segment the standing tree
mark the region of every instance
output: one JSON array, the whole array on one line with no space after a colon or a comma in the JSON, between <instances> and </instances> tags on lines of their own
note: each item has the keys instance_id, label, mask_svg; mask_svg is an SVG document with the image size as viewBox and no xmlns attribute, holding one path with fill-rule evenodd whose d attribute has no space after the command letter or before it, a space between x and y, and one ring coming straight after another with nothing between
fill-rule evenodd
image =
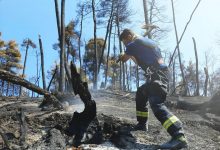
<instances>
[{"instance_id":1,"label":"standing tree","mask_svg":"<svg viewBox=\"0 0 220 150\"><path fill-rule=\"evenodd\" d=\"M95 0L92 0L92 9L93 15L94 29L94 56L95 58L94 63L95 67L94 68L94 87L92 88L97 89L97 85L98 71L98 59L99 61L98 57L99 59L97 52L98 54L97 48L97 44L96 33L97 35L96 31L97 29L96 25L97 25L96 21L96 17L95 10L96 12L95 7Z\"/></svg>"},{"instance_id":2,"label":"standing tree","mask_svg":"<svg viewBox=\"0 0 220 150\"><path fill-rule=\"evenodd\" d=\"M8 43L0 39L0 69L3 69L13 74L17 74L17 70L22 68L22 66L18 63L20 63L21 57L20 50L19 52L18 46L15 41L9 41ZM4 94L4 88L6 85L6 96L10 95L14 95L15 91L15 87L16 88L18 87L13 84L12 83L12 86L10 82L6 82L3 80L1 80L1 89L0 93ZM11 91L9 95L9 90L11 86Z\"/></svg>"},{"instance_id":3,"label":"standing tree","mask_svg":"<svg viewBox=\"0 0 220 150\"><path fill-rule=\"evenodd\" d=\"M204 89L203 94L204 92L204 96L207 96L208 86L209 75L208 70L206 67L204 67L205 77Z\"/></svg>"},{"instance_id":4,"label":"standing tree","mask_svg":"<svg viewBox=\"0 0 220 150\"><path fill-rule=\"evenodd\" d=\"M144 14L145 20L145 24L148 25L149 24L148 13L147 0L143 0ZM146 33L149 38L151 38L151 36L150 31L149 33L147 27L146 29Z\"/></svg>"},{"instance_id":5,"label":"standing tree","mask_svg":"<svg viewBox=\"0 0 220 150\"><path fill-rule=\"evenodd\" d=\"M128 8L128 1L124 0L117 0L116 3L117 5L116 6L115 19L116 24L117 28L117 32L119 38L120 35L121 29L121 24L128 23L130 22L129 17L131 16L131 12ZM124 90L126 89L125 82L125 70L124 63L120 62L120 66L123 68L120 70L120 87L123 91ZM120 53L124 52L123 51L121 42L119 39L119 45ZM121 82L122 80L122 84Z\"/></svg>"},{"instance_id":6,"label":"standing tree","mask_svg":"<svg viewBox=\"0 0 220 150\"><path fill-rule=\"evenodd\" d=\"M184 73L183 68L181 57L179 45L178 41L179 41L177 29L175 17L175 12L174 7L173 0L171 0L172 8L173 20L175 32L176 39L177 45L178 54L179 62L181 73L183 84L185 88L183 95L185 95L183 96L187 95L187 88L186 81Z\"/></svg>"},{"instance_id":7,"label":"standing tree","mask_svg":"<svg viewBox=\"0 0 220 150\"><path fill-rule=\"evenodd\" d=\"M62 0L61 3L61 34L60 38L61 36L60 43L60 75L59 90L60 92L64 92L65 78L65 61L64 63L65 59L65 0Z\"/></svg>"},{"instance_id":8,"label":"standing tree","mask_svg":"<svg viewBox=\"0 0 220 150\"><path fill-rule=\"evenodd\" d=\"M209 76L208 60L208 56L206 52L205 54L205 65L204 69L205 75L204 91L203 90L204 96L207 96L208 90Z\"/></svg>"},{"instance_id":9,"label":"standing tree","mask_svg":"<svg viewBox=\"0 0 220 150\"><path fill-rule=\"evenodd\" d=\"M36 79L35 83L39 88L39 81L40 77L39 72L39 53L36 49L36 61L37 59L36 66ZM36 96L39 97L39 94Z\"/></svg>"},{"instance_id":10,"label":"standing tree","mask_svg":"<svg viewBox=\"0 0 220 150\"><path fill-rule=\"evenodd\" d=\"M197 51L196 42L194 38L191 39L193 39L194 47L196 62L196 94L194 95L199 96L199 76L198 63L198 56Z\"/></svg>"},{"instance_id":11,"label":"standing tree","mask_svg":"<svg viewBox=\"0 0 220 150\"><path fill-rule=\"evenodd\" d=\"M45 77L44 64L44 55L42 43L41 37L39 34L39 45L40 49L41 61L42 75L43 89L46 90L46 82Z\"/></svg>"},{"instance_id":12,"label":"standing tree","mask_svg":"<svg viewBox=\"0 0 220 150\"><path fill-rule=\"evenodd\" d=\"M95 51L94 44L95 46L95 42L94 39L90 39L88 43L86 45L85 49L86 49L84 57L84 62L86 65L87 71L85 72L89 73L89 76L93 81L94 86L96 81L95 78L95 74L94 70L95 66L94 63L96 59L94 56ZM104 40L101 38L97 38L97 57L100 58L102 48L104 44Z\"/></svg>"},{"instance_id":13,"label":"standing tree","mask_svg":"<svg viewBox=\"0 0 220 150\"><path fill-rule=\"evenodd\" d=\"M99 16L99 19L105 17L103 18L107 18L108 15L109 17L107 23L106 32L105 37L104 44L101 55L98 66L98 73L100 70L101 62L102 62L104 54L104 51L106 46L107 40L109 33L109 32L113 32L111 31L112 29L113 16L114 8L114 3L110 1L101 1L100 3L101 9L104 11L99 11L97 15L98 18ZM108 40L110 41L110 39ZM110 42L108 43L110 44Z\"/></svg>"},{"instance_id":14,"label":"standing tree","mask_svg":"<svg viewBox=\"0 0 220 150\"><path fill-rule=\"evenodd\" d=\"M59 39L60 55L60 75L59 86L59 90L60 92L64 92L65 80L65 61L64 63L65 59L65 0L62 0L61 3L61 20L60 18L59 9L58 0L54 0L55 4L55 8L57 24L58 35Z\"/></svg>"},{"instance_id":15,"label":"standing tree","mask_svg":"<svg viewBox=\"0 0 220 150\"><path fill-rule=\"evenodd\" d=\"M32 43L32 39L31 41L28 37L27 39L23 40L23 42L21 46L26 48L25 52L25 56L23 68L22 77L23 79L25 76L25 72L27 59L29 47L36 48L36 45L33 41ZM22 93L22 87L20 87L20 96Z\"/></svg>"},{"instance_id":16,"label":"standing tree","mask_svg":"<svg viewBox=\"0 0 220 150\"><path fill-rule=\"evenodd\" d=\"M109 31L110 29L108 41L108 46L107 59L106 67L105 74L105 88L107 83L107 78L109 67L109 62L110 48L111 32L112 30L112 21L110 21L110 27ZM103 50L105 47L104 48L105 45L105 41L102 49L103 52ZM102 58L104 56L99 57ZM102 53L101 55L103 55ZM99 59L101 60L103 59Z\"/></svg>"},{"instance_id":17,"label":"standing tree","mask_svg":"<svg viewBox=\"0 0 220 150\"><path fill-rule=\"evenodd\" d=\"M81 41L82 33L83 29L82 31L83 27L82 29L83 25L84 13L85 8L84 10L84 5L82 4L81 6L80 4L78 5L79 9L78 13L80 17L80 29L79 34L78 45L79 55L80 69L80 75L81 73L82 67L81 52Z\"/></svg>"},{"instance_id":18,"label":"standing tree","mask_svg":"<svg viewBox=\"0 0 220 150\"><path fill-rule=\"evenodd\" d=\"M70 21L66 27L65 28L65 41L67 49L66 54L66 55L65 63L66 67L69 61L69 56L71 55L73 58L70 60L75 60L77 56L76 57L76 52L75 48L78 42L78 38L79 38L78 34L75 30L75 23L74 21Z\"/></svg>"},{"instance_id":19,"label":"standing tree","mask_svg":"<svg viewBox=\"0 0 220 150\"><path fill-rule=\"evenodd\" d=\"M78 35L76 31L75 30L75 23L74 21L70 21L68 25L65 28L65 38L66 48L67 48L65 52L64 58L64 62L66 74L67 77L66 82L66 90L67 90L71 91L72 87L71 82L71 78L68 62L69 62L69 58L70 54L72 56L71 59L74 63L75 61L77 56L76 54L76 50L75 50L77 46L76 46L78 42Z\"/></svg>"}]
</instances>

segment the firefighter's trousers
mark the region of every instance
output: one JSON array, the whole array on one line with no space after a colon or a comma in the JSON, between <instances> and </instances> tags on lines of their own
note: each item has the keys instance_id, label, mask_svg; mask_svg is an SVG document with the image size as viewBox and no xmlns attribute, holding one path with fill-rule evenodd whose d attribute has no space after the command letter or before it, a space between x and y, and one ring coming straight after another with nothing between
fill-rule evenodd
<instances>
[{"instance_id":1,"label":"firefighter's trousers","mask_svg":"<svg viewBox=\"0 0 220 150\"><path fill-rule=\"evenodd\" d=\"M168 71L166 70L160 70L158 71L153 73L150 78L152 80L147 80L146 83L139 87L136 93L136 111L137 121L140 123L146 123L148 120L148 103L149 103L154 114L156 118L160 121L163 126L172 137L178 136L182 134L183 135L182 123L181 122L176 116L171 113L165 105L164 102L166 100L167 90L168 79L167 77Z\"/></svg>"}]
</instances>

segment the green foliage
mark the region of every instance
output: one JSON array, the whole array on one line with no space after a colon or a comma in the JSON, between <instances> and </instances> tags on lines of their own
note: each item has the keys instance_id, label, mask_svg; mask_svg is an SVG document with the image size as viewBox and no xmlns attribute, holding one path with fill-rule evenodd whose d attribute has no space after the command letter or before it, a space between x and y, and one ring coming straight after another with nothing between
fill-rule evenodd
<instances>
[{"instance_id":1,"label":"green foliage","mask_svg":"<svg viewBox=\"0 0 220 150\"><path fill-rule=\"evenodd\" d=\"M78 37L78 36L75 30L75 22L74 21L70 21L69 23L65 28L65 37L66 43L67 43L73 39L77 39Z\"/></svg>"},{"instance_id":2,"label":"green foliage","mask_svg":"<svg viewBox=\"0 0 220 150\"><path fill-rule=\"evenodd\" d=\"M111 77L111 78L115 77L113 78L119 77L120 70L119 72L120 67L119 63L116 63L116 59L114 57L110 57L109 60L108 65L108 69L109 67L107 75Z\"/></svg>"},{"instance_id":3,"label":"green foliage","mask_svg":"<svg viewBox=\"0 0 220 150\"><path fill-rule=\"evenodd\" d=\"M69 54L74 58L76 58L77 55L76 48L78 45L78 36L79 38L78 34L75 29L76 27L76 23L74 21L70 21L70 22L65 28L65 41L67 45L67 55Z\"/></svg>"},{"instance_id":4,"label":"green foliage","mask_svg":"<svg viewBox=\"0 0 220 150\"><path fill-rule=\"evenodd\" d=\"M1 40L0 41L0 48L3 48L5 46L5 42Z\"/></svg>"},{"instance_id":5,"label":"green foliage","mask_svg":"<svg viewBox=\"0 0 220 150\"><path fill-rule=\"evenodd\" d=\"M15 74L17 74L17 70L22 68L22 65L20 65L21 56L20 52L18 48L18 43L17 45L16 41L11 40L8 42L6 42L0 39L0 69L3 69ZM5 94L7 96L18 95L19 88L20 86L12 84L8 82L1 80L0 81L1 88L0 91L0 95L4 95Z\"/></svg>"},{"instance_id":6,"label":"green foliage","mask_svg":"<svg viewBox=\"0 0 220 150\"><path fill-rule=\"evenodd\" d=\"M90 53L92 58L94 55L95 50L94 49L95 44L94 39L90 39L88 43L85 48L86 48L87 53ZM104 45L104 39L102 38L97 38L96 40L97 46L97 50L98 54L97 55L100 60L100 58L102 49Z\"/></svg>"},{"instance_id":7,"label":"green foliage","mask_svg":"<svg viewBox=\"0 0 220 150\"><path fill-rule=\"evenodd\" d=\"M95 68L94 61L95 63L95 58L94 39L90 39L88 42L88 43L85 47L85 51L86 49L84 57L83 61L84 59L84 63L85 67L89 70L88 71L90 78L93 78L94 68L95 70L94 66ZM98 38L96 39L97 43L97 58L100 59L103 46L104 46L104 39L100 38ZM105 60L104 58L102 63L104 63L104 59Z\"/></svg>"},{"instance_id":8,"label":"green foliage","mask_svg":"<svg viewBox=\"0 0 220 150\"><path fill-rule=\"evenodd\" d=\"M26 39L24 39L22 45L20 46L26 47L27 46L31 46L32 48L36 48L36 44L34 43L33 42L33 41L28 38Z\"/></svg>"},{"instance_id":9,"label":"green foliage","mask_svg":"<svg viewBox=\"0 0 220 150\"><path fill-rule=\"evenodd\" d=\"M15 73L14 69L20 69L23 67L19 64L21 59L21 54L18 48L18 43L17 45L16 41L11 40L8 42L6 42L0 39L0 65L1 63L0 68L3 69L4 69L13 73Z\"/></svg>"},{"instance_id":10,"label":"green foliage","mask_svg":"<svg viewBox=\"0 0 220 150\"><path fill-rule=\"evenodd\" d=\"M112 6L113 4L113 15L115 22L119 21L121 23L130 23L130 19L129 19L132 14L131 9L129 9L129 1L125 0L101 0L100 3L99 8L100 6L100 11L98 11L97 16L99 19L104 19L109 16L111 11ZM104 21L100 20L99 22L103 22Z\"/></svg>"}]
</instances>

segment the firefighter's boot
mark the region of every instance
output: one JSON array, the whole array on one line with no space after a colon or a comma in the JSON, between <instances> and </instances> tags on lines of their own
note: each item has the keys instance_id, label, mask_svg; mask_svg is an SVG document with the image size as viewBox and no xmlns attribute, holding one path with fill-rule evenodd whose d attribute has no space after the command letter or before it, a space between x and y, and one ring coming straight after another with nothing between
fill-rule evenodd
<instances>
[{"instance_id":1,"label":"firefighter's boot","mask_svg":"<svg viewBox=\"0 0 220 150\"><path fill-rule=\"evenodd\" d=\"M169 141L159 146L160 149L163 149L176 150L184 148L187 148L188 147L186 138L182 135L183 136L176 137L178 138L173 138Z\"/></svg>"},{"instance_id":2,"label":"firefighter's boot","mask_svg":"<svg viewBox=\"0 0 220 150\"><path fill-rule=\"evenodd\" d=\"M141 123L139 122L136 126L135 124L134 130L137 130L148 131L148 124L146 123Z\"/></svg>"}]
</instances>

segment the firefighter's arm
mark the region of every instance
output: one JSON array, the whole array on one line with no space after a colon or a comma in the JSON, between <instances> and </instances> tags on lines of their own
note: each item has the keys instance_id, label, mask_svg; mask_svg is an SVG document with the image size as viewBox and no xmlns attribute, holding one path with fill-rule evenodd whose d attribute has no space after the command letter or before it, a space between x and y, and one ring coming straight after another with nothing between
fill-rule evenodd
<instances>
[{"instance_id":1,"label":"firefighter's arm","mask_svg":"<svg viewBox=\"0 0 220 150\"><path fill-rule=\"evenodd\" d=\"M126 62L129 58L130 60L131 56L126 54L120 54L119 59L119 61Z\"/></svg>"},{"instance_id":2,"label":"firefighter's arm","mask_svg":"<svg viewBox=\"0 0 220 150\"><path fill-rule=\"evenodd\" d=\"M125 62L130 59L132 59L136 64L136 59L132 56L126 54L122 54L119 56L119 60L118 58L117 63L120 61Z\"/></svg>"}]
</instances>

